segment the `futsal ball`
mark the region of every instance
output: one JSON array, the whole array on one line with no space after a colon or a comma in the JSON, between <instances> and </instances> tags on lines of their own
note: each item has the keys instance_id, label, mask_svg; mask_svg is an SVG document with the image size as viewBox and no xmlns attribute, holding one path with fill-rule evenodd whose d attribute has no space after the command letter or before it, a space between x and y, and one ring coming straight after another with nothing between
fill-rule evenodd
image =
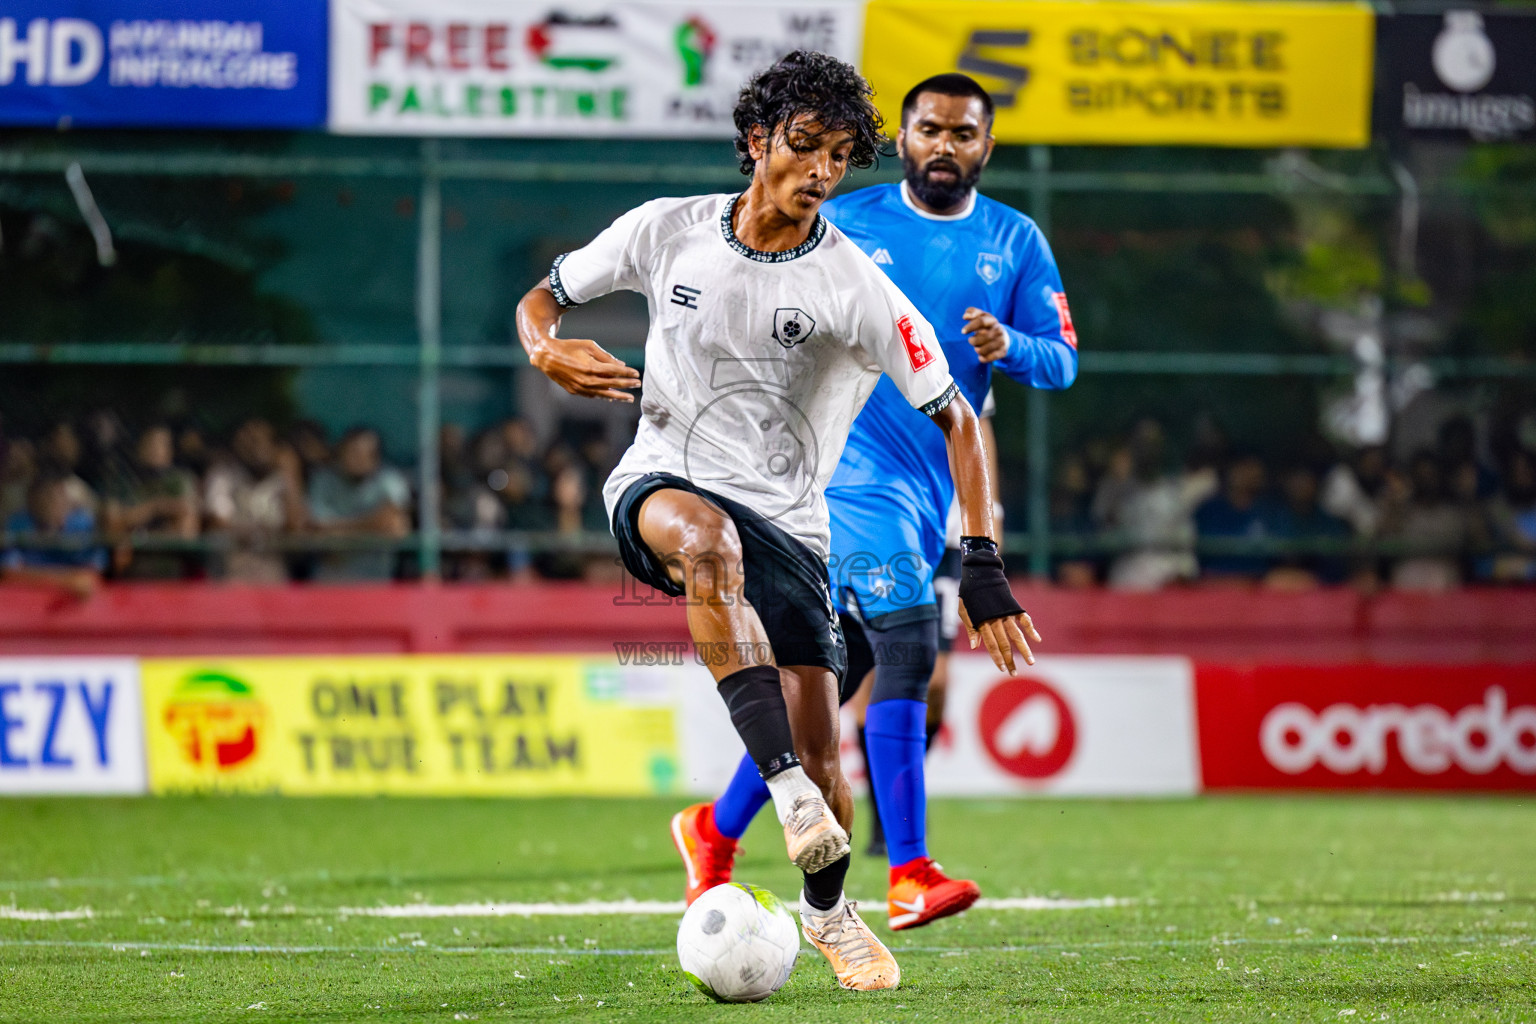
<instances>
[{"instance_id":1,"label":"futsal ball","mask_svg":"<svg viewBox=\"0 0 1536 1024\"><path fill-rule=\"evenodd\" d=\"M679 927L677 949L680 964L687 978L704 993L721 1002L755 1002L769 997L788 980L799 949L799 925L784 903L767 889L743 883L726 883L707 890L687 908Z\"/></svg>"}]
</instances>

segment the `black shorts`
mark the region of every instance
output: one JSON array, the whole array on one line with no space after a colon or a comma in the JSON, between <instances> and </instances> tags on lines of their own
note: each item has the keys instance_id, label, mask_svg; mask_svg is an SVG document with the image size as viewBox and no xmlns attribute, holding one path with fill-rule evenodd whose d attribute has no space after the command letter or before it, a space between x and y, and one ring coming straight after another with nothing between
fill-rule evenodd
<instances>
[{"instance_id":1,"label":"black shorts","mask_svg":"<svg viewBox=\"0 0 1536 1024\"><path fill-rule=\"evenodd\" d=\"M638 513L646 498L660 489L674 489L700 495L722 510L734 522L743 551L744 597L759 614L778 666L817 666L833 671L841 685L847 666L847 649L830 596L830 584L826 564L811 549L745 505L713 493L673 474L656 473L643 476L624 491L615 507L613 529L625 567L635 578L672 597L684 596L684 589L672 581L665 565L640 537Z\"/></svg>"}]
</instances>

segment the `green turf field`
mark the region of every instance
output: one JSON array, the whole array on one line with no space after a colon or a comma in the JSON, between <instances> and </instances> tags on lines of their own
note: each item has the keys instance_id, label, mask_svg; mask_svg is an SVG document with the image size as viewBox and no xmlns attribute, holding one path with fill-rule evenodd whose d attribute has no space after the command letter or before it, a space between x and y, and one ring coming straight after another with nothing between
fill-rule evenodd
<instances>
[{"instance_id":1,"label":"green turf field","mask_svg":"<svg viewBox=\"0 0 1536 1024\"><path fill-rule=\"evenodd\" d=\"M677 913L465 917L464 903L564 904L680 898L681 874L666 831L674 801L502 801L206 799L0 801L0 1021L424 1021L536 1019L823 1021L1011 1020L1048 1021L1215 1020L1536 1020L1536 800L1300 797L1141 801L940 801L931 809L935 851L953 872L979 879L988 898L1047 897L1053 909L977 909L962 917L891 937L905 975L899 992L844 993L808 946L787 987L763 1005L714 1006L693 990L677 969L672 951ZM798 883L766 814L749 835L738 875L793 898ZM873 909L884 896L883 865L856 857L849 890ZM379 908L427 903L446 916L377 916Z\"/></svg>"}]
</instances>

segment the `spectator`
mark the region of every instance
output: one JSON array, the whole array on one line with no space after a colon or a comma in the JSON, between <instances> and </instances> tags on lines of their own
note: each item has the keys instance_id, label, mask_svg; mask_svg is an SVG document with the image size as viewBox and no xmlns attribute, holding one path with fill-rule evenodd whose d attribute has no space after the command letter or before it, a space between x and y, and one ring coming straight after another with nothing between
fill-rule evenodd
<instances>
[{"instance_id":1,"label":"spectator","mask_svg":"<svg viewBox=\"0 0 1536 1024\"><path fill-rule=\"evenodd\" d=\"M1449 418L1440 426L1437 437L1437 454L1447 481L1461 475L1469 475L1471 479L1458 486L1452 484L1452 491L1471 491L1467 499L1482 500L1493 496L1498 486L1497 476L1477 455L1477 434L1472 419L1463 413Z\"/></svg>"},{"instance_id":2,"label":"spectator","mask_svg":"<svg viewBox=\"0 0 1536 1024\"><path fill-rule=\"evenodd\" d=\"M107 551L90 543L95 534L94 515L74 504L68 476L56 473L36 476L28 490L25 509L16 512L4 523L7 534L24 536L29 543L13 545L0 554L0 577L8 582L41 583L58 587L83 600L96 592L107 565Z\"/></svg>"},{"instance_id":3,"label":"spectator","mask_svg":"<svg viewBox=\"0 0 1536 1024\"><path fill-rule=\"evenodd\" d=\"M89 513L94 521L98 505L97 493L79 476L78 471L82 456L82 446L78 435L70 422L61 419L43 437L39 446L39 470L63 477L72 508L77 508Z\"/></svg>"},{"instance_id":4,"label":"spectator","mask_svg":"<svg viewBox=\"0 0 1536 1024\"><path fill-rule=\"evenodd\" d=\"M1050 504L1051 532L1083 540L1089 539L1094 531L1091 513L1093 487L1086 460L1082 455L1072 454L1063 459L1058 467ZM1054 570L1057 582L1069 588L1082 589L1095 586L1099 569L1090 557L1072 556L1058 560Z\"/></svg>"},{"instance_id":5,"label":"spectator","mask_svg":"<svg viewBox=\"0 0 1536 1024\"><path fill-rule=\"evenodd\" d=\"M205 481L204 504L209 532L228 536L233 544L214 574L235 581L254 583L281 583L288 579L284 556L271 548L270 541L278 535L302 530L305 516L302 473L296 452L279 442L271 422L253 417L240 425L233 436L230 455L215 459Z\"/></svg>"},{"instance_id":6,"label":"spectator","mask_svg":"<svg viewBox=\"0 0 1536 1024\"><path fill-rule=\"evenodd\" d=\"M1500 551L1493 559L1489 575L1497 582L1536 582L1536 456L1518 448L1511 452L1505 463L1504 491L1489 502L1489 516Z\"/></svg>"},{"instance_id":7,"label":"spectator","mask_svg":"<svg viewBox=\"0 0 1536 1024\"><path fill-rule=\"evenodd\" d=\"M316 473L330 464L331 452L325 428L315 420L302 420L293 425L288 436L288 443L298 456L306 483L312 481Z\"/></svg>"},{"instance_id":8,"label":"spectator","mask_svg":"<svg viewBox=\"0 0 1536 1024\"><path fill-rule=\"evenodd\" d=\"M1199 539L1240 539L1258 541L1274 538L1276 509L1264 496L1267 473L1263 461L1254 453L1236 456L1227 466L1221 491L1201 504L1193 514ZM1266 575L1272 563L1270 556L1218 552L1200 554L1201 574L1208 578L1236 578L1259 580Z\"/></svg>"},{"instance_id":9,"label":"spectator","mask_svg":"<svg viewBox=\"0 0 1536 1024\"><path fill-rule=\"evenodd\" d=\"M1209 493L1209 474L1191 473L1176 475L1164 473L1164 430L1156 420L1144 419L1135 426L1129 444L1115 452L1094 496L1091 515L1101 529L1112 531L1128 541L1131 549L1111 562L1109 584L1120 589L1153 590L1173 581L1192 578L1198 570L1193 551L1194 530L1190 512Z\"/></svg>"},{"instance_id":10,"label":"spectator","mask_svg":"<svg viewBox=\"0 0 1536 1024\"><path fill-rule=\"evenodd\" d=\"M31 442L24 439L11 439L6 446L3 459L0 463L0 523L8 521L11 516L25 509L27 504L27 494L37 470L35 449Z\"/></svg>"},{"instance_id":11,"label":"spectator","mask_svg":"<svg viewBox=\"0 0 1536 1024\"><path fill-rule=\"evenodd\" d=\"M1341 461L1328 472L1323 481L1320 505L1325 512L1349 523L1357 537L1371 537L1376 535L1385 497L1389 466L1386 449L1381 445L1361 448L1350 461Z\"/></svg>"},{"instance_id":12,"label":"spectator","mask_svg":"<svg viewBox=\"0 0 1536 1024\"><path fill-rule=\"evenodd\" d=\"M442 492L441 523L444 530L473 533L484 533L499 529L505 518L500 502L484 481L484 476L476 470L475 452L481 448L485 437L490 437L499 451L499 440L494 433L481 434L472 445L466 443L464 429L456 424L444 424L439 435L439 460ZM490 578L494 570L492 553L483 550L445 551L444 574L445 578L461 580Z\"/></svg>"},{"instance_id":13,"label":"spectator","mask_svg":"<svg viewBox=\"0 0 1536 1024\"><path fill-rule=\"evenodd\" d=\"M1286 540L1302 543L1339 544L1352 538L1352 530L1348 523L1323 511L1318 502L1320 487L1318 476L1311 466L1301 463L1291 467L1282 478L1283 504L1273 517L1273 533ZM1268 584L1285 589L1299 589L1323 583L1336 584L1344 581L1348 574L1348 560L1342 553L1324 554L1307 553L1287 555L1281 558L1265 579Z\"/></svg>"},{"instance_id":14,"label":"spectator","mask_svg":"<svg viewBox=\"0 0 1536 1024\"><path fill-rule=\"evenodd\" d=\"M1486 531L1476 506L1455 499L1449 492L1438 457L1427 449L1412 457L1408 475L1389 486L1389 499L1381 522L1381 536L1403 542L1409 551L1392 566L1390 579L1393 586L1405 589L1442 590L1456 586L1462 581L1461 560L1486 540Z\"/></svg>"},{"instance_id":15,"label":"spectator","mask_svg":"<svg viewBox=\"0 0 1536 1024\"><path fill-rule=\"evenodd\" d=\"M337 444L331 465L317 471L310 485L308 504L310 521L316 532L329 537L397 540L410 534L410 485L402 472L383 463L380 438L373 428L361 427L348 431ZM394 551L335 551L318 558L314 578L325 581L389 579L393 574Z\"/></svg>"},{"instance_id":16,"label":"spectator","mask_svg":"<svg viewBox=\"0 0 1536 1024\"><path fill-rule=\"evenodd\" d=\"M132 461L111 471L104 483L106 497L104 518L108 533L121 538L161 537L191 540L199 534L199 508L196 479L188 472L174 465L173 435L168 425L154 424L142 431L137 440ZM177 553L133 551L131 540L119 550L118 568L121 575L141 579L179 578L185 575L186 559Z\"/></svg>"}]
</instances>

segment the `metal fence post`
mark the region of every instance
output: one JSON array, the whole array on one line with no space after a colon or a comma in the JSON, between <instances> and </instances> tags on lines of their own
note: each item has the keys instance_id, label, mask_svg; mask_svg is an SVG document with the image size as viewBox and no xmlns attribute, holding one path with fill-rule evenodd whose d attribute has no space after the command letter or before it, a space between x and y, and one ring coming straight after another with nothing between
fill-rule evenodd
<instances>
[{"instance_id":1,"label":"metal fence post","mask_svg":"<svg viewBox=\"0 0 1536 1024\"><path fill-rule=\"evenodd\" d=\"M419 568L423 579L437 579L440 575L441 547L440 510L441 504L438 436L440 429L441 297L441 183L437 140L428 138L421 143L422 171L417 262L416 311L419 340L418 421L419 508Z\"/></svg>"},{"instance_id":2,"label":"metal fence post","mask_svg":"<svg viewBox=\"0 0 1536 1024\"><path fill-rule=\"evenodd\" d=\"M1049 416L1049 392L1031 388L1027 398L1027 418L1028 440L1027 454L1029 533L1030 540L1029 563L1031 575L1041 579L1049 576L1050 533L1048 492L1050 473L1050 460L1048 438ZM1030 147L1031 187L1031 213L1040 230L1049 239L1051 228L1050 148L1042 144Z\"/></svg>"}]
</instances>

